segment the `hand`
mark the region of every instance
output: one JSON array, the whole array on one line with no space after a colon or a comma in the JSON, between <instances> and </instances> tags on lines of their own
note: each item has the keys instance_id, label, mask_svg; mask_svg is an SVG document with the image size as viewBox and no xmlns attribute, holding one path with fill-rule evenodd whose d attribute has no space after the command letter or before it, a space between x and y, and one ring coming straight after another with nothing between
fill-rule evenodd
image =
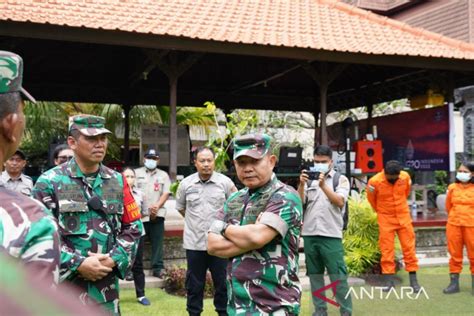
<instances>
[{"instance_id":1,"label":"hand","mask_svg":"<svg viewBox=\"0 0 474 316\"><path fill-rule=\"evenodd\" d=\"M99 280L108 275L112 270L112 268L103 265L99 259L103 256L98 255L96 256L92 256L86 257L84 261L80 265L77 269L78 273L85 279L94 282Z\"/></svg>"},{"instance_id":2,"label":"hand","mask_svg":"<svg viewBox=\"0 0 474 316\"><path fill-rule=\"evenodd\" d=\"M319 178L319 185L321 188L324 187L325 183L325 174L321 172L320 171Z\"/></svg>"},{"instance_id":3,"label":"hand","mask_svg":"<svg viewBox=\"0 0 474 316\"><path fill-rule=\"evenodd\" d=\"M116 263L115 262L110 256L109 254L102 254L90 252L88 252L89 257L90 256L94 256L98 258L101 264L110 268L111 268L115 267Z\"/></svg>"},{"instance_id":4,"label":"hand","mask_svg":"<svg viewBox=\"0 0 474 316\"><path fill-rule=\"evenodd\" d=\"M299 180L300 181L300 185L304 185L309 179L309 177L307 173L306 174L307 170L305 169L303 169L300 175Z\"/></svg>"}]
</instances>

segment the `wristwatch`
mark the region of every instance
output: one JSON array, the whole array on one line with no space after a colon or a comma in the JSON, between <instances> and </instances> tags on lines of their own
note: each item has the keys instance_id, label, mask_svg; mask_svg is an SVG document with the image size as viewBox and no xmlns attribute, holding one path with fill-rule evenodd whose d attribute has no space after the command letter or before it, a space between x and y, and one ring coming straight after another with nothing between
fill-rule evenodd
<instances>
[{"instance_id":1,"label":"wristwatch","mask_svg":"<svg viewBox=\"0 0 474 316\"><path fill-rule=\"evenodd\" d=\"M208 231L208 233L213 233L221 235L223 235L223 234L225 230L229 225L229 224L223 221L219 220L215 220L211 225Z\"/></svg>"}]
</instances>

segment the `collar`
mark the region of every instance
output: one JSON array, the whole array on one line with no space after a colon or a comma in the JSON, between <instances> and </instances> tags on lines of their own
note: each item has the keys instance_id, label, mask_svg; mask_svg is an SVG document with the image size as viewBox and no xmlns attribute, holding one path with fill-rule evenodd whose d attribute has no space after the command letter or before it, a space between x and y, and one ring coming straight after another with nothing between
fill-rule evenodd
<instances>
[{"instance_id":1,"label":"collar","mask_svg":"<svg viewBox=\"0 0 474 316\"><path fill-rule=\"evenodd\" d=\"M211 176L205 183L210 182L216 182L216 173L214 170ZM204 183L201 179L198 172L195 173L195 178L193 182L194 183Z\"/></svg>"},{"instance_id":2,"label":"collar","mask_svg":"<svg viewBox=\"0 0 474 316\"><path fill-rule=\"evenodd\" d=\"M251 196L261 195L270 191L271 191L274 185L277 181L277 178L275 174L273 172L272 175L270 179L266 184L261 187L256 189L251 195L250 192L250 191L246 186L245 190L246 190L245 194L247 194Z\"/></svg>"},{"instance_id":3,"label":"collar","mask_svg":"<svg viewBox=\"0 0 474 316\"><path fill-rule=\"evenodd\" d=\"M19 174L21 175L17 178L12 178L7 171L3 171L1 177L5 183L9 181L18 181L16 180L22 181L23 179L23 174Z\"/></svg>"},{"instance_id":4,"label":"collar","mask_svg":"<svg viewBox=\"0 0 474 316\"><path fill-rule=\"evenodd\" d=\"M84 173L80 169L77 163L73 157L67 164L65 164L66 171L69 176L73 178L83 178L85 177ZM106 168L102 163L101 163L100 162L98 175L103 179L109 179L112 177L107 173Z\"/></svg>"},{"instance_id":5,"label":"collar","mask_svg":"<svg viewBox=\"0 0 474 316\"><path fill-rule=\"evenodd\" d=\"M145 170L145 172L150 174L152 175L154 174L159 170L157 166L155 169L151 170L147 168L144 166Z\"/></svg>"}]
</instances>

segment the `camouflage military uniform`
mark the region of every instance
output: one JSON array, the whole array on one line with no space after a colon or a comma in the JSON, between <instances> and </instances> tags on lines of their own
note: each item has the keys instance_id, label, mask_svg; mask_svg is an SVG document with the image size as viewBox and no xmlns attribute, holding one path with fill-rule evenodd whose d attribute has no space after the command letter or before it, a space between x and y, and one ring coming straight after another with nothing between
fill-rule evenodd
<instances>
[{"instance_id":1,"label":"camouflage military uniform","mask_svg":"<svg viewBox=\"0 0 474 316\"><path fill-rule=\"evenodd\" d=\"M301 288L298 277L298 252L300 231L302 224L302 206L300 198L295 190L281 182L273 175L269 183L252 193L246 188L235 193L229 198L217 217L228 223L239 225L254 224L261 213L269 212L277 215L287 224L288 230L284 237L278 236L262 248L251 251L233 258L228 265L228 287L229 303L227 311L229 315L299 315L300 307Z\"/></svg>"},{"instance_id":2,"label":"camouflage military uniform","mask_svg":"<svg viewBox=\"0 0 474 316\"><path fill-rule=\"evenodd\" d=\"M102 305L108 310L116 314L118 313L119 286L117 277L124 278L132 263L142 230L138 207L133 221L124 222L124 218L127 212L124 208L124 185L128 191L128 187L124 182L122 175L108 168L101 164L99 171L93 183L89 183L74 159L69 162L56 167L43 174L38 180L33 190L33 196L53 210L53 214L58 218L59 230L62 242L61 255L60 281L67 281L79 287L82 291L80 298L82 302L86 304L95 301ZM85 280L79 276L77 269L88 255L88 251L104 254L108 252L116 264L112 272L102 279L95 282ZM94 195L99 196L103 203L102 210L97 211L88 206L87 201Z\"/></svg>"},{"instance_id":3,"label":"camouflage military uniform","mask_svg":"<svg viewBox=\"0 0 474 316\"><path fill-rule=\"evenodd\" d=\"M46 280L53 284L58 283L60 254L59 241L59 236L57 230L57 226L54 219L46 208L36 201L21 194L5 188L4 183L0 180L0 252L4 252L13 257L21 259L24 264L33 270L35 275L40 279Z\"/></svg>"}]
</instances>

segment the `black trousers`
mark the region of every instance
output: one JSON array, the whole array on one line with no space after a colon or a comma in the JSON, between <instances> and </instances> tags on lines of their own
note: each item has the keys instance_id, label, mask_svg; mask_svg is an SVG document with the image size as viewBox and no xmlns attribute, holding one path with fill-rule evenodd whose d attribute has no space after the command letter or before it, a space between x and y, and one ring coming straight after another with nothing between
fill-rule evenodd
<instances>
[{"instance_id":1,"label":"black trousers","mask_svg":"<svg viewBox=\"0 0 474 316\"><path fill-rule=\"evenodd\" d=\"M145 296L145 276L143 268L143 260L144 244L144 240L145 236L142 236L140 239L137 250L136 258L132 267L133 278L135 287L136 295L137 298Z\"/></svg>"},{"instance_id":2,"label":"black trousers","mask_svg":"<svg viewBox=\"0 0 474 316\"><path fill-rule=\"evenodd\" d=\"M206 277L206 273L208 269L210 270L215 291L214 296L214 304L216 312L226 314L227 304L226 271L228 260L209 255L206 251L186 250L187 262L186 284L187 296L187 309L188 313L193 315L195 314L199 315L203 309L203 300Z\"/></svg>"}]
</instances>

